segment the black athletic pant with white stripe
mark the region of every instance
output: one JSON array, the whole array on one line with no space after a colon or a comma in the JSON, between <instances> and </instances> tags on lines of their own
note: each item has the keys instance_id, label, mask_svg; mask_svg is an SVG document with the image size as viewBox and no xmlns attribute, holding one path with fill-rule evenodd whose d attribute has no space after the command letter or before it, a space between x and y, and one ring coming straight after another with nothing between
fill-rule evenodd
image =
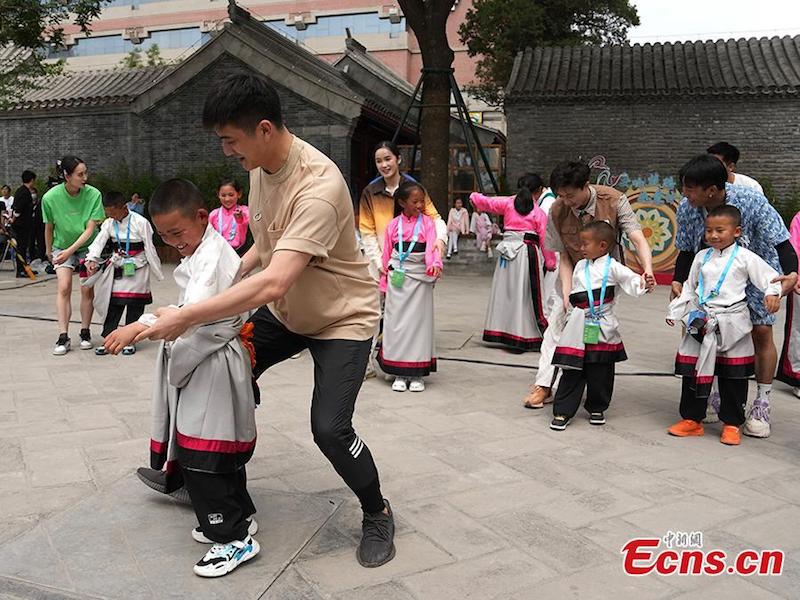
<instances>
[{"instance_id":1,"label":"black athletic pant with white stripe","mask_svg":"<svg viewBox=\"0 0 800 600\"><path fill-rule=\"evenodd\" d=\"M374 513L384 509L378 473L369 449L353 429L352 420L356 399L362 384L373 339L360 341L339 339L327 340L314 339L291 332L265 307L261 307L250 319L254 326L253 342L256 356L254 375L256 379L271 366L287 359L304 349L309 349L314 363L314 387L311 406L311 427L315 442L343 480L358 497L365 512Z\"/></svg>"}]
</instances>

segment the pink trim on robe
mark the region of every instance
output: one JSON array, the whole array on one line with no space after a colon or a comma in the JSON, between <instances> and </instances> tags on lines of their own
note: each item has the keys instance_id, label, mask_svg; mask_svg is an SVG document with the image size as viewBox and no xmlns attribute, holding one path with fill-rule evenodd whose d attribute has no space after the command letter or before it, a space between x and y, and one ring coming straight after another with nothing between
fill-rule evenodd
<instances>
[{"instance_id":1,"label":"pink trim on robe","mask_svg":"<svg viewBox=\"0 0 800 600\"><path fill-rule=\"evenodd\" d=\"M469 197L474 207L486 212L503 216L505 231L531 231L539 235L539 244L544 258L545 266L548 270L554 270L557 264L555 252L543 248L547 226L547 215L539 206L534 203L534 209L526 215L519 214L514 207L515 196L500 197L502 196L489 197L474 191Z\"/></svg>"},{"instance_id":2,"label":"pink trim on robe","mask_svg":"<svg viewBox=\"0 0 800 600\"><path fill-rule=\"evenodd\" d=\"M416 224L417 217L410 218L402 214L388 223L385 233L382 257L383 273L380 280L380 290L385 293L387 291L388 269L394 247L398 242L398 220L403 218L403 242L409 242L413 236L413 231ZM443 268L443 263L436 242L436 230L434 220L427 215L423 214L418 243L426 242L425 261L429 275L434 267Z\"/></svg>"}]
</instances>

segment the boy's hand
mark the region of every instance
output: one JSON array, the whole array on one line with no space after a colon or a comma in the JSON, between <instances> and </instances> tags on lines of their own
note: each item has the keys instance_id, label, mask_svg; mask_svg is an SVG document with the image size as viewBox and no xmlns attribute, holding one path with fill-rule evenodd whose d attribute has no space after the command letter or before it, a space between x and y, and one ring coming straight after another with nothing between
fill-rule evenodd
<instances>
[{"instance_id":1,"label":"boy's hand","mask_svg":"<svg viewBox=\"0 0 800 600\"><path fill-rule=\"evenodd\" d=\"M85 263L86 268L89 275L93 275L97 271L98 267L97 263L95 261L87 260Z\"/></svg>"},{"instance_id":2,"label":"boy's hand","mask_svg":"<svg viewBox=\"0 0 800 600\"><path fill-rule=\"evenodd\" d=\"M666 324L670 326L671 327L673 327L675 323L675 321L671 319L666 319Z\"/></svg>"},{"instance_id":3,"label":"boy's hand","mask_svg":"<svg viewBox=\"0 0 800 600\"><path fill-rule=\"evenodd\" d=\"M154 311L158 318L155 324L138 334L133 342L136 343L144 339L174 341L184 333L192 325L185 317L186 311L182 309L171 307L162 307Z\"/></svg>"},{"instance_id":4,"label":"boy's hand","mask_svg":"<svg viewBox=\"0 0 800 600\"><path fill-rule=\"evenodd\" d=\"M110 335L106 337L103 344L107 352L115 355L122 351L123 348L132 344L139 334L148 329L145 325L135 322L115 330Z\"/></svg>"},{"instance_id":5,"label":"boy's hand","mask_svg":"<svg viewBox=\"0 0 800 600\"><path fill-rule=\"evenodd\" d=\"M765 305L767 309L770 314L776 313L780 308L780 296L775 295L765 296Z\"/></svg>"}]
</instances>

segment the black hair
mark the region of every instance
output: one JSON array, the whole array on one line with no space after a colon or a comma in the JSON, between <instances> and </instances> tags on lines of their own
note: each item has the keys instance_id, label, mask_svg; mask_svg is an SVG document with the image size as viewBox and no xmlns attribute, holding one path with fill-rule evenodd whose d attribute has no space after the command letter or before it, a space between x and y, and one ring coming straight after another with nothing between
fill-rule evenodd
<instances>
[{"instance_id":1,"label":"black hair","mask_svg":"<svg viewBox=\"0 0 800 600\"><path fill-rule=\"evenodd\" d=\"M616 233L614 228L611 224L604 220L595 220L590 222L583 226L582 231L589 232L599 241L605 241L609 249L613 247L616 242Z\"/></svg>"},{"instance_id":2,"label":"black hair","mask_svg":"<svg viewBox=\"0 0 800 600\"><path fill-rule=\"evenodd\" d=\"M725 217L731 219L733 222L735 227L739 227L741 224L741 212L737 207L726 204L716 207L708 212L706 219L714 217Z\"/></svg>"},{"instance_id":3,"label":"black hair","mask_svg":"<svg viewBox=\"0 0 800 600\"><path fill-rule=\"evenodd\" d=\"M379 149L386 149L390 151L395 157L400 158L401 154L396 144L391 141L385 140L378 143L375 147L373 151L373 156Z\"/></svg>"},{"instance_id":4,"label":"black hair","mask_svg":"<svg viewBox=\"0 0 800 600\"><path fill-rule=\"evenodd\" d=\"M573 161L571 162L563 162L557 165L552 172L550 178L550 187L557 195L559 190L566 187L570 187L578 189L584 188L589 181L590 173L590 169L587 164L580 162Z\"/></svg>"},{"instance_id":5,"label":"black hair","mask_svg":"<svg viewBox=\"0 0 800 600\"><path fill-rule=\"evenodd\" d=\"M514 209L521 215L527 215L533 210L535 204L532 195L533 192L543 187L543 180L539 175L531 173L526 173L519 178L517 182L518 191L514 201Z\"/></svg>"},{"instance_id":6,"label":"black hair","mask_svg":"<svg viewBox=\"0 0 800 600\"><path fill-rule=\"evenodd\" d=\"M109 191L104 194L102 199L102 203L104 207L117 207L122 206L126 204L126 199L122 192L116 191Z\"/></svg>"},{"instance_id":7,"label":"black hair","mask_svg":"<svg viewBox=\"0 0 800 600\"><path fill-rule=\"evenodd\" d=\"M242 194L242 187L240 183L234 178L222 178L219 183L217 189L218 190L224 186L230 186L234 188L238 193Z\"/></svg>"},{"instance_id":8,"label":"black hair","mask_svg":"<svg viewBox=\"0 0 800 600\"><path fill-rule=\"evenodd\" d=\"M59 176L63 181L67 176L71 175L80 164L85 164L83 160L73 155L66 155L56 163Z\"/></svg>"},{"instance_id":9,"label":"black hair","mask_svg":"<svg viewBox=\"0 0 800 600\"><path fill-rule=\"evenodd\" d=\"M693 158L680 168L678 177L679 181L682 186L696 186L704 189L714 186L721 190L725 188L725 184L728 178L728 173L726 167L716 158L709 154L702 154Z\"/></svg>"},{"instance_id":10,"label":"black hair","mask_svg":"<svg viewBox=\"0 0 800 600\"><path fill-rule=\"evenodd\" d=\"M399 202L405 202L410 197L411 193L415 188L421 191L424 196L428 193L422 184L412 180L404 180L395 191L393 197L394 197L395 205L394 215L397 216L402 212L402 208Z\"/></svg>"},{"instance_id":11,"label":"black hair","mask_svg":"<svg viewBox=\"0 0 800 600\"><path fill-rule=\"evenodd\" d=\"M21 177L22 183L26 184L32 182L37 178L36 173L30 170L23 170Z\"/></svg>"},{"instance_id":12,"label":"black hair","mask_svg":"<svg viewBox=\"0 0 800 600\"><path fill-rule=\"evenodd\" d=\"M729 143L722 141L723 142L718 142L709 147L706 151L708 154L721 156L725 164L734 163L738 163L740 156L740 152L736 147Z\"/></svg>"},{"instance_id":13,"label":"black hair","mask_svg":"<svg viewBox=\"0 0 800 600\"><path fill-rule=\"evenodd\" d=\"M8 185L3 185L1 186L0 187L0 192L2 192L2 190L8 189L10 193L11 191L11 187Z\"/></svg>"},{"instance_id":14,"label":"black hair","mask_svg":"<svg viewBox=\"0 0 800 600\"><path fill-rule=\"evenodd\" d=\"M204 103L202 120L204 127L210 128L227 125L233 125L251 134L260 121L267 120L279 128L283 128L283 122L280 99L275 88L263 78L252 74L241 73L228 75L208 94Z\"/></svg>"},{"instance_id":15,"label":"black hair","mask_svg":"<svg viewBox=\"0 0 800 600\"><path fill-rule=\"evenodd\" d=\"M205 208L205 202L199 189L191 182L184 179L173 178L162 183L154 190L148 206L150 216L162 215L178 210L185 216L190 217L195 215L197 210Z\"/></svg>"}]
</instances>

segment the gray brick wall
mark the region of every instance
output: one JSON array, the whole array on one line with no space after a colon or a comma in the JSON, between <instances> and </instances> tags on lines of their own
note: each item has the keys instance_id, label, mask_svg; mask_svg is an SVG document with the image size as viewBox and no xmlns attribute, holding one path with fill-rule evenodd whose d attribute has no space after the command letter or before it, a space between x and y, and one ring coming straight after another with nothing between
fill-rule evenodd
<instances>
[{"instance_id":1,"label":"gray brick wall","mask_svg":"<svg viewBox=\"0 0 800 600\"><path fill-rule=\"evenodd\" d=\"M152 110L137 115L129 112L127 107L105 108L105 115L93 110L72 110L70 114L55 109L42 114L18 113L11 118L0 115L0 143L6 150L0 157L0 183L8 182L13 186L17 186L23 168L33 168L44 180L57 159L68 152L86 160L90 171L108 173L125 160L133 173L150 173L160 178L172 177L181 172L196 171L207 165L215 165L229 161L238 168L238 163L224 156L219 140L213 132L203 128L201 123L202 107L207 94L228 73L246 68L235 59L227 57L211 66L161 102ZM351 139L352 128L351 123L316 106L285 88L276 85L281 98L286 126L330 156L348 179L350 171Z\"/></svg>"},{"instance_id":2,"label":"gray brick wall","mask_svg":"<svg viewBox=\"0 0 800 600\"><path fill-rule=\"evenodd\" d=\"M614 175L625 170L633 177L656 171L663 176L676 174L681 165L694 155L701 153L713 142L725 140L739 147L742 156L737 170L764 182L770 181L780 199L800 188L800 171L797 167L797 158L800 153L800 105L797 100L765 97L719 98L687 98L683 99L658 99L542 102L534 105L511 104L507 107L508 129L508 149L507 170L509 182L514 182L521 173L531 169L546 177L558 161L580 157L586 160L596 155L604 155Z\"/></svg>"}]
</instances>

